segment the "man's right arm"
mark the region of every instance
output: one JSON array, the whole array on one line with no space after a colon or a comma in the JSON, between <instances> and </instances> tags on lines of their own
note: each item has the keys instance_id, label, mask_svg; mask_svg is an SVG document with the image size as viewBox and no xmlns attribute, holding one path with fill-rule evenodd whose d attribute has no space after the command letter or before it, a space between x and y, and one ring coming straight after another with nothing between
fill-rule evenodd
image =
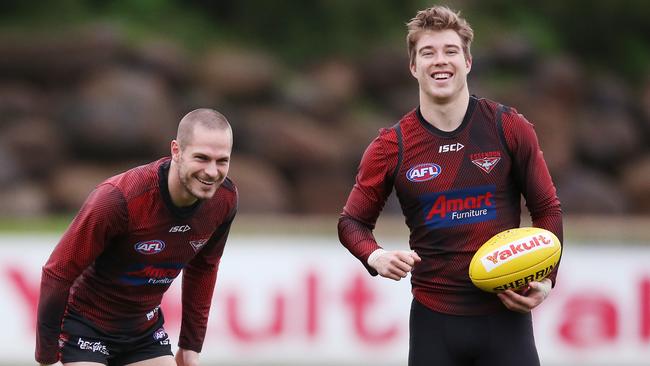
<instances>
[{"instance_id":1,"label":"man's right arm","mask_svg":"<svg viewBox=\"0 0 650 366\"><path fill-rule=\"evenodd\" d=\"M386 152L391 149L388 135L393 132L385 131L369 145L362 158L354 186L349 196L338 223L338 232L341 243L364 265L371 275L379 275L396 280L405 277L419 258L413 251L386 251L379 246L373 234L375 224L393 187L392 176L397 162L396 149L392 152Z\"/></svg>"},{"instance_id":2,"label":"man's right arm","mask_svg":"<svg viewBox=\"0 0 650 366\"><path fill-rule=\"evenodd\" d=\"M74 282L104 249L106 240L120 231L127 216L123 196L116 188L110 185L105 184L98 187L90 195L50 256L43 268L37 316L36 345L35 355L36 361L42 364L52 364L57 363L59 347L58 342L61 329L62 320L67 304L70 288Z\"/></svg>"}]
</instances>

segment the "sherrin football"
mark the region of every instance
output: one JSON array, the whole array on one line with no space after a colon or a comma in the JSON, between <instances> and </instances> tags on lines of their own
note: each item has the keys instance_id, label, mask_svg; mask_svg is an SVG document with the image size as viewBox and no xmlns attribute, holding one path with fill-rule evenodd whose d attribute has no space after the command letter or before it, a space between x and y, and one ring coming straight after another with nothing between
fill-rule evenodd
<instances>
[{"instance_id":1,"label":"sherrin football","mask_svg":"<svg viewBox=\"0 0 650 366\"><path fill-rule=\"evenodd\" d=\"M469 276L475 286L482 290L490 292L500 292L510 289L515 290L524 287L531 281L539 281L548 276L557 265L561 254L561 244L558 238L551 232L544 229L532 227L524 227L507 230L495 235L480 247L471 260L469 268Z\"/></svg>"}]
</instances>

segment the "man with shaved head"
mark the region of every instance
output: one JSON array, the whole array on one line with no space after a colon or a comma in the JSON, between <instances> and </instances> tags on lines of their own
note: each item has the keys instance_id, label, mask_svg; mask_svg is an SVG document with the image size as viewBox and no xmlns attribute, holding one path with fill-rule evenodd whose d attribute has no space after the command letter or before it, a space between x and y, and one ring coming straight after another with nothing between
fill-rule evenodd
<instances>
[{"instance_id":1,"label":"man with shaved head","mask_svg":"<svg viewBox=\"0 0 650 366\"><path fill-rule=\"evenodd\" d=\"M232 181L227 178L233 141L232 130L226 118L213 109L197 109L184 116L179 124L176 139L171 141L171 156L129 170L106 180L94 189L61 239L43 268L37 323L36 359L42 366L61 362L65 365L84 366L117 365L150 366L197 366L203 343L219 263L237 207L237 190ZM177 354L174 360L160 305L163 295L182 270L183 274L182 289L182 321Z\"/></svg>"}]
</instances>

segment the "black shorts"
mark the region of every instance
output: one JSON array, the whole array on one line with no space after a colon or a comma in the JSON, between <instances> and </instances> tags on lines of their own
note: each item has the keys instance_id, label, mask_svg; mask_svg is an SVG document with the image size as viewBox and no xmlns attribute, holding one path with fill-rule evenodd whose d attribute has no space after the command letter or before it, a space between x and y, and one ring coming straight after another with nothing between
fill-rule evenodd
<instances>
[{"instance_id":1,"label":"black shorts","mask_svg":"<svg viewBox=\"0 0 650 366\"><path fill-rule=\"evenodd\" d=\"M77 313L71 312L64 317L60 342L61 359L62 363L86 361L91 362L96 362L112 366L118 366L167 355L172 355L170 340L163 326L164 319L160 311L158 321L151 327L141 334L134 336L111 334L105 332Z\"/></svg>"},{"instance_id":2,"label":"black shorts","mask_svg":"<svg viewBox=\"0 0 650 366\"><path fill-rule=\"evenodd\" d=\"M410 317L410 342L408 366L415 366L524 366L540 366L534 339L531 313L522 314L505 309L497 313L479 316L456 316L435 312L413 299Z\"/></svg>"}]
</instances>

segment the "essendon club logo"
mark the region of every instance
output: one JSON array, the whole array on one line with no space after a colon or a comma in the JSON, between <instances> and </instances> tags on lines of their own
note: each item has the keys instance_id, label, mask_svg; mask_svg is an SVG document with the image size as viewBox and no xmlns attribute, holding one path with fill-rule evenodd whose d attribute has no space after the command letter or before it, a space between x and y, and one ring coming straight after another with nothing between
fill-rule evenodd
<instances>
[{"instance_id":1,"label":"essendon club logo","mask_svg":"<svg viewBox=\"0 0 650 366\"><path fill-rule=\"evenodd\" d=\"M470 155L470 158L475 165L485 172L489 174L498 163L501 159L501 155L499 151L493 151L493 152L473 154Z\"/></svg>"},{"instance_id":2,"label":"essendon club logo","mask_svg":"<svg viewBox=\"0 0 650 366\"><path fill-rule=\"evenodd\" d=\"M430 180L437 177L441 172L441 168L439 165L432 163L425 163L423 164L419 164L409 169L406 174L407 179L412 182L422 182Z\"/></svg>"},{"instance_id":3,"label":"essendon club logo","mask_svg":"<svg viewBox=\"0 0 650 366\"><path fill-rule=\"evenodd\" d=\"M161 240L150 240L146 241L140 242L134 245L134 249L139 253L146 255L150 255L159 253L163 251L165 247L165 243Z\"/></svg>"},{"instance_id":4,"label":"essendon club logo","mask_svg":"<svg viewBox=\"0 0 650 366\"><path fill-rule=\"evenodd\" d=\"M189 242L195 252L197 252L207 243L208 239L199 239L201 240L197 240L191 241Z\"/></svg>"}]
</instances>

